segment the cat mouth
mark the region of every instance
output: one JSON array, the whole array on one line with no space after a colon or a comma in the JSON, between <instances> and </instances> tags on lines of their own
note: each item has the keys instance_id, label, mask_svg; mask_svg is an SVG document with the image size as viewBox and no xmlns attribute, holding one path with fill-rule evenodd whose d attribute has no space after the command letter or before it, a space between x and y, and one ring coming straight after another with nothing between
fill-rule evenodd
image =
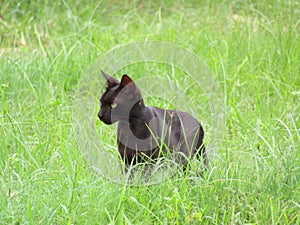
<instances>
[{"instance_id":1,"label":"cat mouth","mask_svg":"<svg viewBox=\"0 0 300 225\"><path fill-rule=\"evenodd\" d=\"M111 125L112 123L112 122L111 118L108 118L98 114L98 119L104 123L108 125Z\"/></svg>"},{"instance_id":2,"label":"cat mouth","mask_svg":"<svg viewBox=\"0 0 300 225\"><path fill-rule=\"evenodd\" d=\"M112 123L112 121L111 120L107 120L102 118L99 118L101 121L107 125L111 125Z\"/></svg>"},{"instance_id":3,"label":"cat mouth","mask_svg":"<svg viewBox=\"0 0 300 225\"><path fill-rule=\"evenodd\" d=\"M124 120L124 117L120 117L114 116L113 118L109 118L101 117L98 116L98 117L100 120L101 121L105 123L106 125L110 125L118 121L123 120Z\"/></svg>"},{"instance_id":4,"label":"cat mouth","mask_svg":"<svg viewBox=\"0 0 300 225\"><path fill-rule=\"evenodd\" d=\"M114 123L119 121L123 121L128 122L130 118L127 116L119 116L115 115L111 118L108 118L101 116L98 115L99 120L105 123L106 125L110 125Z\"/></svg>"}]
</instances>

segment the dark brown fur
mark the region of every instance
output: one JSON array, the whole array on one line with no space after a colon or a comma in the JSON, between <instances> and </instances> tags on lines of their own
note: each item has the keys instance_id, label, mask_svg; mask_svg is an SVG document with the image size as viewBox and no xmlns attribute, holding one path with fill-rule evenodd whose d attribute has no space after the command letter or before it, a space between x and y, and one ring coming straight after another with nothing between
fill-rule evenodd
<instances>
[{"instance_id":1,"label":"dark brown fur","mask_svg":"<svg viewBox=\"0 0 300 225\"><path fill-rule=\"evenodd\" d=\"M177 110L167 110L145 105L142 97L141 92L137 86L128 75L124 74L120 82L106 73L101 71L106 80L108 85L106 91L100 98L101 108L98 114L99 119L108 125L118 121L118 148L120 156L127 165L154 160L166 153L178 153L175 159L185 166L187 163L187 159L196 155L200 159L202 155L206 164L205 148L203 144L204 131L200 123L188 113Z\"/></svg>"}]
</instances>

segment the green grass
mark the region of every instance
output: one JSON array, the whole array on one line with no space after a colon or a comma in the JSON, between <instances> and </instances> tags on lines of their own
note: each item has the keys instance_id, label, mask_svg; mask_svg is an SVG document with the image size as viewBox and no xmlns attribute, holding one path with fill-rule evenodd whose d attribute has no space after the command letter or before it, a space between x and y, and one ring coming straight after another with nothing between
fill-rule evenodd
<instances>
[{"instance_id":1,"label":"green grass","mask_svg":"<svg viewBox=\"0 0 300 225\"><path fill-rule=\"evenodd\" d=\"M299 125L300 103L300 4L298 0L238 1L168 1L164 3L136 1L16 1L4 0L0 7L0 160L0 224L300 224L300 172ZM153 40L173 42L191 50L205 61L223 91L226 111L226 130L217 154L203 177L177 175L158 184L149 186L130 187L112 182L96 173L87 162L76 141L73 126L72 104L84 73L103 54L116 46L146 40ZM114 139L110 137L112 130L95 119L95 123L101 131L102 138L111 146L115 146ZM210 122L209 113L195 105L209 135ZM169 74L170 66L153 65L153 76ZM135 78L143 77L143 67L128 67L129 73ZM208 101L199 99L202 95L191 88L189 97L203 105ZM173 107L173 102L163 103L154 103L164 107ZM173 81L181 84L181 78L173 77Z\"/></svg>"}]
</instances>

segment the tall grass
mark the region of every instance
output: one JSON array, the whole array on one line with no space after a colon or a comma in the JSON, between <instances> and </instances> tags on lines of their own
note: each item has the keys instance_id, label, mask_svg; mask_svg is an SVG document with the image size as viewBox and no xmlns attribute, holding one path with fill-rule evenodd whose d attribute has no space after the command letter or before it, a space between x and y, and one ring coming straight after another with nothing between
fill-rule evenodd
<instances>
[{"instance_id":1,"label":"tall grass","mask_svg":"<svg viewBox=\"0 0 300 225\"><path fill-rule=\"evenodd\" d=\"M299 102L300 70L299 1L272 1L168 1L164 2L122 1L12 1L4 0L0 7L0 100L0 133L0 224L300 224L300 197ZM118 45L145 40L169 41L190 49L206 62L222 88L226 104L226 132L218 153L202 177L178 175L156 185L132 187L112 182L92 170L78 147L73 130L72 104L80 79L91 64L105 52ZM116 146L106 132L109 128L95 120L103 133L103 140L109 140L111 146ZM141 69L136 74L130 73L137 78L143 74ZM197 92L191 91L192 98L198 99ZM206 117L198 119L208 121ZM206 122L206 129L210 129Z\"/></svg>"}]
</instances>

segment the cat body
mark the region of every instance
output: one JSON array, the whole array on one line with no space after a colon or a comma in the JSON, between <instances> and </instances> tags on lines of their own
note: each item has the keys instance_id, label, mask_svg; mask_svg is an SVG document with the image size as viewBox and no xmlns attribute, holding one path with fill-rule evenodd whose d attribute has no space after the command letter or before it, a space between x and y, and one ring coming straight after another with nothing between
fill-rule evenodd
<instances>
[{"instance_id":1,"label":"cat body","mask_svg":"<svg viewBox=\"0 0 300 225\"><path fill-rule=\"evenodd\" d=\"M154 161L160 157L170 155L179 163L183 165L187 165L188 159L196 155L199 159L202 155L206 164L205 148L203 144L204 131L200 123L193 117L187 113L177 110L168 110L162 109L152 106L145 106L140 90L128 75L124 74L120 82L106 73L101 71L106 80L108 85L106 91L100 98L101 108L98 114L99 119L108 125L118 121L118 130L117 137L118 149L120 156L125 162L127 166L131 164L133 165L140 162Z\"/></svg>"}]
</instances>

